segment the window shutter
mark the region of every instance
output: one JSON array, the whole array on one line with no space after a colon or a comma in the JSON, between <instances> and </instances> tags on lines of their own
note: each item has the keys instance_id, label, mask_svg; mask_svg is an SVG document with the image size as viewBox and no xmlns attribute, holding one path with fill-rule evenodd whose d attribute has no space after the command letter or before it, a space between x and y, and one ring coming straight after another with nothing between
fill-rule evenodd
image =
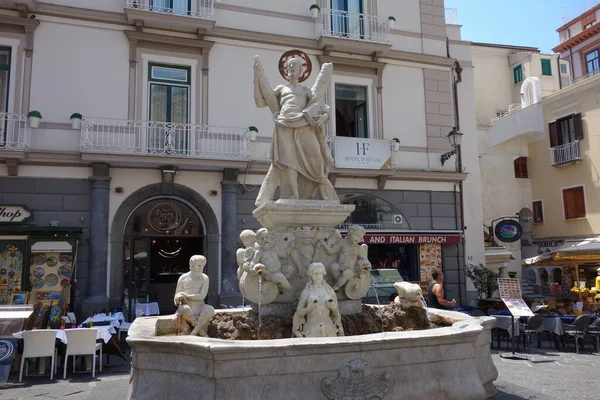
<instances>
[{"instance_id":1,"label":"window shutter","mask_svg":"<svg viewBox=\"0 0 600 400\"><path fill-rule=\"evenodd\" d=\"M584 136L582 122L582 118L580 113L573 115L574 120L575 134L575 140L583 140Z\"/></svg>"},{"instance_id":2,"label":"window shutter","mask_svg":"<svg viewBox=\"0 0 600 400\"><path fill-rule=\"evenodd\" d=\"M550 122L549 127L550 147L556 147L559 145L558 130L557 122Z\"/></svg>"}]
</instances>

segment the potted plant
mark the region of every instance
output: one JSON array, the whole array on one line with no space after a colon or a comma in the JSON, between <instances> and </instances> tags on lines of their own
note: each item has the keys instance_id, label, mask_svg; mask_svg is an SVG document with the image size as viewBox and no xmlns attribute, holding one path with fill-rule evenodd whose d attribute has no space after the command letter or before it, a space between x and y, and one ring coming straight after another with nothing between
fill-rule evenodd
<instances>
[{"instance_id":1,"label":"potted plant","mask_svg":"<svg viewBox=\"0 0 600 400\"><path fill-rule=\"evenodd\" d=\"M395 24L396 20L395 17L391 16L389 16L388 19L390 29L394 29Z\"/></svg>"},{"instance_id":2,"label":"potted plant","mask_svg":"<svg viewBox=\"0 0 600 400\"><path fill-rule=\"evenodd\" d=\"M493 271L482 264L478 265L467 265L466 271L466 275L472 282L478 293L480 300L491 298L493 294L498 288L498 284L497 280L500 276L500 274Z\"/></svg>"},{"instance_id":3,"label":"potted plant","mask_svg":"<svg viewBox=\"0 0 600 400\"><path fill-rule=\"evenodd\" d=\"M32 111L31 111L27 114L29 126L32 128L38 128L42 117L41 113L38 111L34 110Z\"/></svg>"},{"instance_id":4,"label":"potted plant","mask_svg":"<svg viewBox=\"0 0 600 400\"><path fill-rule=\"evenodd\" d=\"M400 147L400 140L397 138L393 138L390 143L392 147L392 151L397 152L399 151Z\"/></svg>"},{"instance_id":5,"label":"potted plant","mask_svg":"<svg viewBox=\"0 0 600 400\"><path fill-rule=\"evenodd\" d=\"M250 139L251 141L255 141L257 138L258 133L258 129L254 126L250 126L248 129L248 130L250 133Z\"/></svg>"},{"instance_id":6,"label":"potted plant","mask_svg":"<svg viewBox=\"0 0 600 400\"><path fill-rule=\"evenodd\" d=\"M320 8L317 4L313 4L310 6L310 10L313 18L318 18L320 10Z\"/></svg>"},{"instance_id":7,"label":"potted plant","mask_svg":"<svg viewBox=\"0 0 600 400\"><path fill-rule=\"evenodd\" d=\"M83 117L82 114L78 113L73 113L70 117L71 122L72 126L72 129L80 129L81 127L81 121Z\"/></svg>"}]
</instances>

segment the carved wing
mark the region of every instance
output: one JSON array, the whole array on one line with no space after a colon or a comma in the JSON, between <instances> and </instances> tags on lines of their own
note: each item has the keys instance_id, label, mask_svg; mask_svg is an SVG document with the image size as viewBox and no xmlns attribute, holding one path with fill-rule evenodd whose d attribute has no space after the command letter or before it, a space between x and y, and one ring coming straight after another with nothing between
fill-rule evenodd
<instances>
[{"instance_id":1,"label":"carved wing","mask_svg":"<svg viewBox=\"0 0 600 400\"><path fill-rule=\"evenodd\" d=\"M262 108L268 106L273 114L280 112L280 106L278 101L263 68L258 56L255 56L254 69L254 93L255 103L258 108Z\"/></svg>"},{"instance_id":2,"label":"carved wing","mask_svg":"<svg viewBox=\"0 0 600 400\"><path fill-rule=\"evenodd\" d=\"M316 98L317 97L322 97L325 93L328 87L332 77L333 73L333 63L324 63L314 85L313 84L312 90Z\"/></svg>"},{"instance_id":3,"label":"carved wing","mask_svg":"<svg viewBox=\"0 0 600 400\"><path fill-rule=\"evenodd\" d=\"M368 245L366 244L362 244L361 246L360 244L359 255L358 259L368 259Z\"/></svg>"}]
</instances>

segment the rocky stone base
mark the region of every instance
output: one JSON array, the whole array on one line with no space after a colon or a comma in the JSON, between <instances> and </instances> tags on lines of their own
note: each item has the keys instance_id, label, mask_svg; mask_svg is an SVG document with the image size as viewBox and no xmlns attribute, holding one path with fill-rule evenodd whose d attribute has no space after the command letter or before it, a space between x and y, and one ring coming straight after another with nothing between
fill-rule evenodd
<instances>
[{"instance_id":1,"label":"rocky stone base","mask_svg":"<svg viewBox=\"0 0 600 400\"><path fill-rule=\"evenodd\" d=\"M291 319L296 311L297 302L293 303L275 303L265 304L260 306L260 316L276 316ZM357 314L361 313L362 307L361 300L338 300L338 308L342 316L346 315ZM252 311L257 314L259 313L259 307L257 303L252 303Z\"/></svg>"}]
</instances>

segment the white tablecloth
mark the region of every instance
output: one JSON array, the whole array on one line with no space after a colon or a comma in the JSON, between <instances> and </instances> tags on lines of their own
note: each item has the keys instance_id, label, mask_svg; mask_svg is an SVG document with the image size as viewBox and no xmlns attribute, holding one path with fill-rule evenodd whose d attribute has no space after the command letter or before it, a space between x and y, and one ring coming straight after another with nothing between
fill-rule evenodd
<instances>
[{"instance_id":1,"label":"white tablecloth","mask_svg":"<svg viewBox=\"0 0 600 400\"><path fill-rule=\"evenodd\" d=\"M562 320L561 319L557 317L558 318L543 318L542 320L542 324L539 330L539 332L543 332L545 331L554 333L559 336L563 334L564 333L563 324Z\"/></svg>"},{"instance_id":2,"label":"white tablecloth","mask_svg":"<svg viewBox=\"0 0 600 400\"><path fill-rule=\"evenodd\" d=\"M136 311L135 313L136 317L143 316L158 315L160 314L158 302L153 302L151 303L136 303L135 309Z\"/></svg>"},{"instance_id":3,"label":"white tablecloth","mask_svg":"<svg viewBox=\"0 0 600 400\"><path fill-rule=\"evenodd\" d=\"M97 322L110 322L110 326L118 328L120 326L121 322L125 320L124 316L120 311L114 315L105 316L107 314L98 314L92 318L90 317L84 321L78 326L81 327L90 322L94 323Z\"/></svg>"},{"instance_id":4,"label":"white tablecloth","mask_svg":"<svg viewBox=\"0 0 600 400\"><path fill-rule=\"evenodd\" d=\"M117 333L113 326L105 326L107 327L90 328L91 329L96 329L97 333L97 339L103 339L104 343L108 343L112 337L110 333ZM62 343L67 344L67 333L63 330L51 330L56 332L56 338L60 340ZM23 331L18 331L20 332L13 333L12 336L21 340L23 335L22 336ZM102 328L107 328L103 330Z\"/></svg>"},{"instance_id":5,"label":"white tablecloth","mask_svg":"<svg viewBox=\"0 0 600 400\"><path fill-rule=\"evenodd\" d=\"M502 329L507 331L511 338L513 333L512 324L512 316L498 315L492 315L497 321L496 328ZM519 318L514 318L515 323L514 334L515 332L515 337L520 335L520 327Z\"/></svg>"}]
</instances>

